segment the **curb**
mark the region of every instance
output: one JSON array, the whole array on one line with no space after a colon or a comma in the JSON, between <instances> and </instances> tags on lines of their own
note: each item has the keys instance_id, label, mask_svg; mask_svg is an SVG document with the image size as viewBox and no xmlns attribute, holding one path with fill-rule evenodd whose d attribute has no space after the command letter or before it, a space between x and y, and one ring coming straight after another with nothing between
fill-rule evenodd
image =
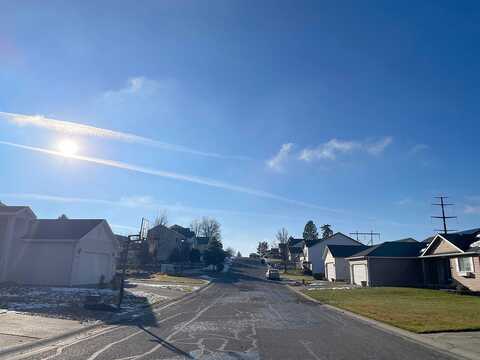
<instances>
[{"instance_id":1,"label":"curb","mask_svg":"<svg viewBox=\"0 0 480 360\"><path fill-rule=\"evenodd\" d=\"M430 348L437 351L450 356L454 356L459 359L478 360L478 354L470 351L461 349L437 342L418 334L375 320L334 306L322 303L318 300L314 299L297 289L289 285L286 286L296 294L311 302L318 304L331 311L342 314L360 321L391 334L399 336L405 339Z\"/></svg>"},{"instance_id":2,"label":"curb","mask_svg":"<svg viewBox=\"0 0 480 360\"><path fill-rule=\"evenodd\" d=\"M144 310L136 310L122 315L117 318L113 319L111 323L100 322L67 332L47 338L11 347L4 350L0 350L0 360L6 355L11 355L17 353L22 353L40 346L42 346L84 333L103 326L111 326L118 325L119 321L124 321L129 319L132 321L136 320L144 314ZM189 293L184 294L177 298L168 300L164 302L157 302L150 305L145 305L140 308L143 309L150 307L153 309L162 309L173 305L177 303L188 299L195 296L199 293L204 291L211 287L213 283L209 281L208 283ZM138 318L132 316L139 314Z\"/></svg>"}]
</instances>

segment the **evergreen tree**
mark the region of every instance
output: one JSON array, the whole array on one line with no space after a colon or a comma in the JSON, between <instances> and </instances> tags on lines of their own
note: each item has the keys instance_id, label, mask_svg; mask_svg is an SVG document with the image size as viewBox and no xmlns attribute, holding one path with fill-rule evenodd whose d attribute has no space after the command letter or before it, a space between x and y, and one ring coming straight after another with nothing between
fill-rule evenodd
<instances>
[{"instance_id":1,"label":"evergreen tree","mask_svg":"<svg viewBox=\"0 0 480 360\"><path fill-rule=\"evenodd\" d=\"M207 266L208 265L217 265L222 264L226 256L226 252L223 249L223 245L221 241L215 238L212 238L209 242L207 248L204 253L204 260Z\"/></svg>"},{"instance_id":2,"label":"evergreen tree","mask_svg":"<svg viewBox=\"0 0 480 360\"><path fill-rule=\"evenodd\" d=\"M325 239L333 235L333 232L331 228L331 225L327 224L325 224L321 227L322 233L322 238Z\"/></svg>"},{"instance_id":3,"label":"evergreen tree","mask_svg":"<svg viewBox=\"0 0 480 360\"><path fill-rule=\"evenodd\" d=\"M318 240L318 234L316 226L313 221L312 222L311 220L306 223L303 234L303 239L306 241Z\"/></svg>"}]
</instances>

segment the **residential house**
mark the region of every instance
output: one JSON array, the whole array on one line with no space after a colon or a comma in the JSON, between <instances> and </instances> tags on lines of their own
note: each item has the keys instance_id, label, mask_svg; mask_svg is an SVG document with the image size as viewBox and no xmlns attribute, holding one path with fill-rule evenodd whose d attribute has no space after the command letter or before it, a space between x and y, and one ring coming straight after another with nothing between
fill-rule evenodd
<instances>
[{"instance_id":1,"label":"residential house","mask_svg":"<svg viewBox=\"0 0 480 360\"><path fill-rule=\"evenodd\" d=\"M163 225L158 225L148 230L147 239L149 247L149 253L154 257L157 262L168 262L173 252L180 249L186 240L185 236Z\"/></svg>"},{"instance_id":2,"label":"residential house","mask_svg":"<svg viewBox=\"0 0 480 360\"><path fill-rule=\"evenodd\" d=\"M116 271L116 259L119 251L118 243L107 222L101 219L38 219L31 209L27 206L0 206L0 282L12 282L29 285L64 286L75 286L94 285L112 280Z\"/></svg>"},{"instance_id":3,"label":"residential house","mask_svg":"<svg viewBox=\"0 0 480 360\"><path fill-rule=\"evenodd\" d=\"M179 233L185 237L185 241L191 246L189 247L193 247L194 244L195 234L190 228L183 227L179 225L175 224L175 225L170 226L170 230L177 231L175 232Z\"/></svg>"},{"instance_id":4,"label":"residential house","mask_svg":"<svg viewBox=\"0 0 480 360\"><path fill-rule=\"evenodd\" d=\"M417 242L405 241L391 241L369 247L347 258L349 264L349 268L351 283L364 286L419 286L423 285L422 267L418 257L419 257L425 244Z\"/></svg>"},{"instance_id":5,"label":"residential house","mask_svg":"<svg viewBox=\"0 0 480 360\"><path fill-rule=\"evenodd\" d=\"M355 254L368 248L368 246L355 244L356 245L327 245L324 252L325 272L325 278L330 281L343 281L350 282L350 273L348 261L345 259Z\"/></svg>"},{"instance_id":6,"label":"residential house","mask_svg":"<svg viewBox=\"0 0 480 360\"><path fill-rule=\"evenodd\" d=\"M292 262L299 263L301 262L303 255L303 248L305 243L303 238L296 238L290 237L288 240L288 260Z\"/></svg>"},{"instance_id":7,"label":"residential house","mask_svg":"<svg viewBox=\"0 0 480 360\"><path fill-rule=\"evenodd\" d=\"M315 276L324 277L325 273L325 264L323 255L327 245L357 245L362 246L363 244L340 232L338 232L327 238L310 241L312 240L306 240L303 248L304 258L304 266L308 267L312 272Z\"/></svg>"},{"instance_id":8,"label":"residential house","mask_svg":"<svg viewBox=\"0 0 480 360\"><path fill-rule=\"evenodd\" d=\"M428 244L420 256L425 286L442 287L453 285L460 285L472 291L480 292L480 229L473 229L456 233L442 234L436 235Z\"/></svg>"}]
</instances>

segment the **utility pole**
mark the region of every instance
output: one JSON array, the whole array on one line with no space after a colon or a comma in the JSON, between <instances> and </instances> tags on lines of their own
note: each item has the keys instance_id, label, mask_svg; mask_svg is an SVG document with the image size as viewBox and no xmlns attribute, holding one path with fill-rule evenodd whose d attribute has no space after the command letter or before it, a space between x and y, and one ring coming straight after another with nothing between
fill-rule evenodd
<instances>
[{"instance_id":1,"label":"utility pole","mask_svg":"<svg viewBox=\"0 0 480 360\"><path fill-rule=\"evenodd\" d=\"M369 231L371 232L358 232L358 231L350 233L350 235L354 235L356 236L356 240L359 241L359 235L366 236L370 236L370 240L368 243L368 244L373 245L373 238L374 236L378 236L378 240L380 240L380 236L381 234L377 232L373 232L373 230Z\"/></svg>"},{"instance_id":2,"label":"utility pole","mask_svg":"<svg viewBox=\"0 0 480 360\"><path fill-rule=\"evenodd\" d=\"M131 241L134 241L134 238L137 241L146 241L147 237L148 230L149 224L148 219L142 218L140 230L138 234L132 235L128 235L127 240L123 254L122 265L122 269L119 294L117 305L118 312L121 308L121 304L123 300L124 294L124 286L128 257L128 253Z\"/></svg>"},{"instance_id":3,"label":"utility pole","mask_svg":"<svg viewBox=\"0 0 480 360\"><path fill-rule=\"evenodd\" d=\"M433 198L438 199L439 199L441 203L436 203L432 204L432 205L441 207L442 215L440 216L431 216L431 218L442 219L443 224L443 234L447 234L448 232L449 231L453 231L455 230L448 230L447 227L447 219L450 219L457 218L457 216L446 216L445 207L447 206L451 206L455 205L451 203L446 203L445 200L449 197L443 196L438 196ZM441 232L442 230L441 230L436 229L435 231Z\"/></svg>"}]
</instances>

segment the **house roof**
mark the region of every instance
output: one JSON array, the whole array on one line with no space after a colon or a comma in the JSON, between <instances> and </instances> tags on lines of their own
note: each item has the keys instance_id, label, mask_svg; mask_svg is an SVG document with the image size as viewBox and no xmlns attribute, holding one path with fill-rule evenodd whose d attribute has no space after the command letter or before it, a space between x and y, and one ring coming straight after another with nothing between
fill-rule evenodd
<instances>
[{"instance_id":1,"label":"house roof","mask_svg":"<svg viewBox=\"0 0 480 360\"><path fill-rule=\"evenodd\" d=\"M329 250L333 257L348 257L358 253L369 248L365 245L327 245L328 250Z\"/></svg>"},{"instance_id":2,"label":"house roof","mask_svg":"<svg viewBox=\"0 0 480 360\"><path fill-rule=\"evenodd\" d=\"M395 240L395 242L406 242L415 243L419 242L415 239L410 237L406 238L400 239L399 240Z\"/></svg>"},{"instance_id":3,"label":"house roof","mask_svg":"<svg viewBox=\"0 0 480 360\"><path fill-rule=\"evenodd\" d=\"M294 247L289 247L289 250L291 254L296 255L297 255L303 252L303 249L302 248L293 246Z\"/></svg>"},{"instance_id":4,"label":"house roof","mask_svg":"<svg viewBox=\"0 0 480 360\"><path fill-rule=\"evenodd\" d=\"M296 238L290 237L288 240L288 244L289 248L292 247L303 247L304 238Z\"/></svg>"},{"instance_id":5,"label":"house roof","mask_svg":"<svg viewBox=\"0 0 480 360\"><path fill-rule=\"evenodd\" d=\"M2 204L2 206L0 206L0 214L2 213L13 214L25 209L29 209L29 207L27 206L9 206Z\"/></svg>"},{"instance_id":6,"label":"house roof","mask_svg":"<svg viewBox=\"0 0 480 360\"><path fill-rule=\"evenodd\" d=\"M325 238L325 239L323 238L315 240L305 240L305 245L309 248L317 244L330 239L338 235L341 235L354 241L361 245L364 245L359 242L348 236L340 232L337 232L335 233L329 237Z\"/></svg>"},{"instance_id":7,"label":"house roof","mask_svg":"<svg viewBox=\"0 0 480 360\"><path fill-rule=\"evenodd\" d=\"M416 242L402 242L393 241L389 242L385 242L377 245L371 246L364 250L350 256L351 257L415 257L419 256L424 244Z\"/></svg>"},{"instance_id":8,"label":"house roof","mask_svg":"<svg viewBox=\"0 0 480 360\"><path fill-rule=\"evenodd\" d=\"M62 240L60 239L78 240L84 236L103 221L102 219L70 219L66 220L52 219L40 219L38 220L33 220L27 233L24 237L24 239L41 239Z\"/></svg>"},{"instance_id":9,"label":"house roof","mask_svg":"<svg viewBox=\"0 0 480 360\"><path fill-rule=\"evenodd\" d=\"M442 237L463 251L467 251L472 249L476 249L480 246L474 243L478 243L480 240L480 228L475 228L477 229L472 229L460 232L454 233L444 234L440 234L441 238Z\"/></svg>"},{"instance_id":10,"label":"house roof","mask_svg":"<svg viewBox=\"0 0 480 360\"><path fill-rule=\"evenodd\" d=\"M185 237L186 238L191 238L195 236L195 233L188 228L180 226L180 225L175 224L171 226L170 225L170 229L179 233Z\"/></svg>"}]
</instances>

